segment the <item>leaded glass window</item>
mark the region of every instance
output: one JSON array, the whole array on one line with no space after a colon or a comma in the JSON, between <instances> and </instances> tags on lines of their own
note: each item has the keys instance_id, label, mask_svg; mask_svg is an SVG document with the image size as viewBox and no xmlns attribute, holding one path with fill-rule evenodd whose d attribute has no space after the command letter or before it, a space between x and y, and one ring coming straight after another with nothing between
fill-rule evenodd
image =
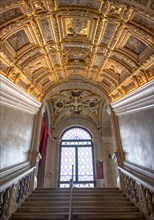
<instances>
[{"instance_id":1,"label":"leaded glass window","mask_svg":"<svg viewBox=\"0 0 154 220\"><path fill-rule=\"evenodd\" d=\"M64 132L61 138L60 149L60 163L59 176L58 181L59 187L65 188L69 187L69 182L72 177L72 165L74 166L73 175L74 187L94 187L95 185L95 180L94 163L93 148L92 139L90 133L86 130L82 128L78 127L74 127L69 129Z\"/></svg>"},{"instance_id":2,"label":"leaded glass window","mask_svg":"<svg viewBox=\"0 0 154 220\"><path fill-rule=\"evenodd\" d=\"M63 140L82 140L82 139L84 140L91 139L91 135L84 129L79 127L76 127L69 129L63 134L62 139Z\"/></svg>"}]
</instances>

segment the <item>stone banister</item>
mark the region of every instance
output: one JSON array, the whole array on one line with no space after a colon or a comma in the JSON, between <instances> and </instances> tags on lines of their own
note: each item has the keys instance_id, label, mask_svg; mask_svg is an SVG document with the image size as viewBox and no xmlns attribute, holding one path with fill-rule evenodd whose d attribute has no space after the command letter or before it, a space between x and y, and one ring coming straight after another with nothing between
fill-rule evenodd
<instances>
[{"instance_id":1,"label":"stone banister","mask_svg":"<svg viewBox=\"0 0 154 220\"><path fill-rule=\"evenodd\" d=\"M10 177L1 178L0 193L0 219L3 220L8 220L10 217L21 204L29 195L33 190L34 188L34 184L35 172L36 166L31 167L29 166L24 169L22 169L18 172L14 172L16 173L8 176Z\"/></svg>"},{"instance_id":2,"label":"stone banister","mask_svg":"<svg viewBox=\"0 0 154 220\"><path fill-rule=\"evenodd\" d=\"M145 179L132 174L133 173L129 172L123 168L119 166L119 170L121 182L121 189L124 193L134 204L134 205L138 207L140 211L144 213L144 214L147 219L154 220L154 185L152 181L148 181L150 180L147 178L147 182Z\"/></svg>"}]
</instances>

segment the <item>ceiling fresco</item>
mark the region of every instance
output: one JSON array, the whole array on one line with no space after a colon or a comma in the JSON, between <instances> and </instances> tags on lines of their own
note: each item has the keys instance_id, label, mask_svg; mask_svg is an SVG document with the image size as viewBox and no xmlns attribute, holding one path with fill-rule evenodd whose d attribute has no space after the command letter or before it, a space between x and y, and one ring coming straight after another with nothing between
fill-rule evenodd
<instances>
[{"instance_id":1,"label":"ceiling fresco","mask_svg":"<svg viewBox=\"0 0 154 220\"><path fill-rule=\"evenodd\" d=\"M80 115L81 116L85 116L91 119L99 126L100 126L101 122L102 110L101 112L104 103L103 102L100 96L90 91L77 89L74 89L70 90L64 90L59 93L59 94L52 96L49 102L50 107L50 111L52 111L52 121L54 127L59 121L65 117L72 116L76 116Z\"/></svg>"},{"instance_id":2,"label":"ceiling fresco","mask_svg":"<svg viewBox=\"0 0 154 220\"><path fill-rule=\"evenodd\" d=\"M76 81L80 81L94 86L102 91L108 98L110 103L154 78L154 57L153 53L154 43L154 5L153 0L132 0L128 1L124 0L0 0L0 72L6 77L38 100L42 102L55 87L65 83L71 83Z\"/></svg>"}]
</instances>

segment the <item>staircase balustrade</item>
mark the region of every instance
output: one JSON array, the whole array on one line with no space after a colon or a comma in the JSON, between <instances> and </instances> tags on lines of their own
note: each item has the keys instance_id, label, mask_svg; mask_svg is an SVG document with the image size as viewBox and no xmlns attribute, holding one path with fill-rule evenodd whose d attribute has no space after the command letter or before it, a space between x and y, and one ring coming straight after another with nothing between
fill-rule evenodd
<instances>
[{"instance_id":1,"label":"staircase balustrade","mask_svg":"<svg viewBox=\"0 0 154 220\"><path fill-rule=\"evenodd\" d=\"M20 175L11 180L6 182L6 184L2 184L0 190L0 220L8 220L12 214L20 206L33 190L34 188L35 167L32 167ZM154 187L151 182L145 181L137 176L129 172L123 168L119 167L121 182L121 189L124 193L134 204L143 213L146 218L150 220L154 220ZM69 212L67 216L65 213L65 219L70 220L77 219L78 217L77 210L81 209L80 217L82 216L83 208L85 204L81 207L76 204L74 208L75 212L75 217L72 213L72 207L73 187L73 171L72 173L72 178L70 181L69 203ZM108 202L107 200L111 199L111 202L114 204L113 198L111 196L112 191L116 197L120 199L121 197L118 196L117 191L119 189L107 189L108 193L105 189L96 189L96 195L98 195L97 192L99 190L103 193L104 190L105 194L102 194L102 203L107 205L103 214L99 210L98 212L99 215L104 215L105 217L106 210L110 208L112 209L112 205L108 207ZM81 192L75 189L75 203L78 197L80 200L80 196L77 196L77 191L80 195ZM84 194L83 199L84 197L84 203L89 196L90 199L89 194ZM90 211L86 211L89 216L93 214L91 210ZM31 198L35 198L35 196L39 193L35 192ZM51 215L52 212L48 214L45 211L45 215ZM40 195L46 195L50 196L45 193ZM92 210L91 202L89 205ZM92 189L87 189L91 192ZM86 206L89 201L87 200ZM125 198L122 198L124 202ZM113 211L115 208L113 205ZM65 207L61 207L62 210ZM93 198L96 203L94 196ZM17 218L18 214L15 215ZM119 207L119 212L121 209ZM98 204L101 201L99 200ZM89 208L87 208L87 206L85 210ZM122 214L124 215L124 211ZM132 214L128 213L130 215ZM116 206L117 208L117 203ZM138 214L133 214L136 215Z\"/></svg>"},{"instance_id":2,"label":"staircase balustrade","mask_svg":"<svg viewBox=\"0 0 154 220\"><path fill-rule=\"evenodd\" d=\"M10 217L15 211L21 204L29 195L34 189L34 183L35 169L36 167L35 166L33 167L28 169L28 170L14 178L0 186L0 219L3 220L8 220Z\"/></svg>"},{"instance_id":3,"label":"staircase balustrade","mask_svg":"<svg viewBox=\"0 0 154 220\"><path fill-rule=\"evenodd\" d=\"M145 217L151 220L154 220L154 185L150 184L134 175L130 173L124 169L120 167L119 167L121 182L121 188L126 196L134 203L134 205L138 207L140 211L144 213Z\"/></svg>"}]
</instances>

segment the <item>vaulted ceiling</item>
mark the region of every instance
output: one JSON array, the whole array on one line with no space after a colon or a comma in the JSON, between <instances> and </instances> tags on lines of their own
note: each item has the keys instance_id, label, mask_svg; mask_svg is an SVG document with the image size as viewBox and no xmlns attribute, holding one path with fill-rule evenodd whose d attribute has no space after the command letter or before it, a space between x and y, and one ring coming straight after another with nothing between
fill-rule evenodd
<instances>
[{"instance_id":1,"label":"vaulted ceiling","mask_svg":"<svg viewBox=\"0 0 154 220\"><path fill-rule=\"evenodd\" d=\"M81 89L80 85L86 84L102 92L111 101L115 100L154 78L154 57L153 53L154 41L154 4L153 0L74 0L0 0L0 70L3 75L40 101L46 100L50 98L50 93L58 86L64 84L71 85L76 82L76 89ZM88 101L90 106L93 101Z\"/></svg>"}]
</instances>

